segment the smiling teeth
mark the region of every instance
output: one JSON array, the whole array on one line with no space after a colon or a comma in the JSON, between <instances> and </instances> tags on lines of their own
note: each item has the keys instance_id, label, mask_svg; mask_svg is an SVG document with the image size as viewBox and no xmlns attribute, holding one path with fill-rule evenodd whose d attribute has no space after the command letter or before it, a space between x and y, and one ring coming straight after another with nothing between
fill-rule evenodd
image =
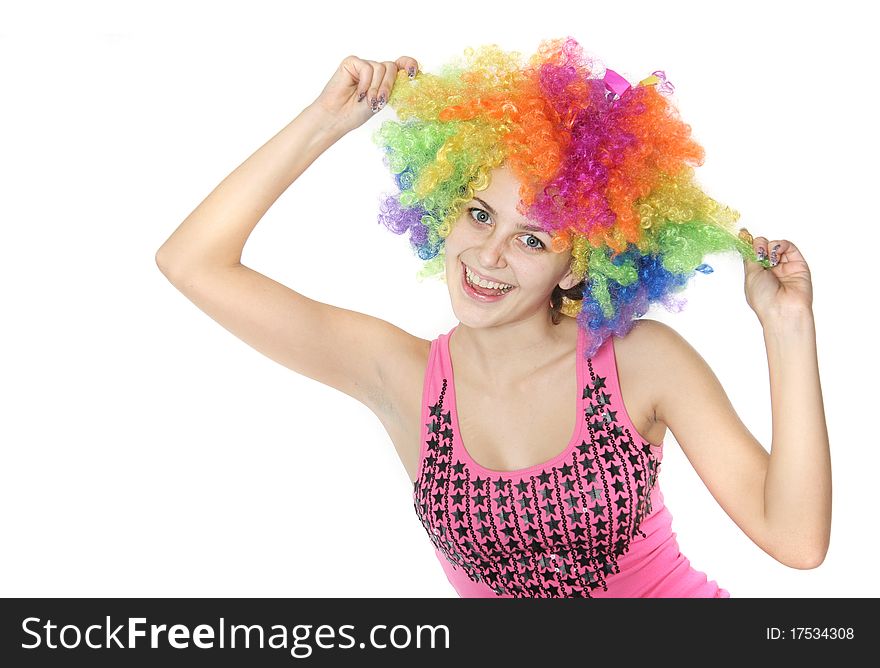
<instances>
[{"instance_id":1,"label":"smiling teeth","mask_svg":"<svg viewBox=\"0 0 880 668\"><path fill-rule=\"evenodd\" d=\"M481 287L493 289L508 290L515 286L488 281L478 277L465 265L466 273L468 281L473 284Z\"/></svg>"}]
</instances>

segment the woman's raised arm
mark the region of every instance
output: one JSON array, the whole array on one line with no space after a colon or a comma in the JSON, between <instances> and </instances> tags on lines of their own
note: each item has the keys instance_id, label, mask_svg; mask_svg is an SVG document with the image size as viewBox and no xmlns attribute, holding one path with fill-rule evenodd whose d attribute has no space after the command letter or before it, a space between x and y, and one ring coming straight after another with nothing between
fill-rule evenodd
<instances>
[{"instance_id":1,"label":"woman's raised arm","mask_svg":"<svg viewBox=\"0 0 880 668\"><path fill-rule=\"evenodd\" d=\"M375 62L347 56L316 100L223 180L182 223L156 253L156 264L167 274L191 273L203 267L211 270L239 265L243 248L255 226L278 197L326 150L349 131L361 125L383 106L395 84L398 72L406 67L413 77L418 63L410 57L402 57L395 61ZM367 101L378 100L372 108Z\"/></svg>"},{"instance_id":2,"label":"woman's raised arm","mask_svg":"<svg viewBox=\"0 0 880 668\"><path fill-rule=\"evenodd\" d=\"M397 361L388 357L406 354L420 340L383 320L313 300L241 264L242 250L249 236L266 211L315 159L347 132L361 125L387 101L402 68L414 74L418 63L409 56L381 63L347 56L317 99L223 180L183 222L156 253L156 263L171 283L208 315L257 350L293 370L345 392L373 408L382 400L383 364L398 369Z\"/></svg>"}]
</instances>

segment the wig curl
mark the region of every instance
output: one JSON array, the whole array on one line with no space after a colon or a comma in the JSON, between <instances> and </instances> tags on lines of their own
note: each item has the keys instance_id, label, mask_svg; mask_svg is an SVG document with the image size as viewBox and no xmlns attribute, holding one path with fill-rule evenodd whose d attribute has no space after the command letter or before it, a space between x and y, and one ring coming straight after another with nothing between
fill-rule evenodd
<instances>
[{"instance_id":1,"label":"wig curl","mask_svg":"<svg viewBox=\"0 0 880 668\"><path fill-rule=\"evenodd\" d=\"M536 53L524 62L519 51L505 52L494 44L464 49L464 55L443 66L437 74L421 72L411 81L401 69L388 102L399 120L387 120L373 133L373 141L384 149L383 161L395 178L399 192L383 197L378 221L397 234L409 233L410 246L424 263L418 278L445 277L444 241L461 214L462 206L488 185L492 169L506 164L521 182L517 210L551 235L554 252L570 251L572 271L581 282L580 299L563 298L562 313L575 318L587 334L586 356L593 356L610 333L623 337L655 301L669 310L681 310L686 300L675 298L697 271L708 274L714 270L702 260L708 254L734 250L754 261L753 247L734 232L739 213L709 197L695 184L694 167L703 164L705 154L669 99L674 88L658 70L635 86L588 55L574 38L542 40Z\"/></svg>"}]
</instances>

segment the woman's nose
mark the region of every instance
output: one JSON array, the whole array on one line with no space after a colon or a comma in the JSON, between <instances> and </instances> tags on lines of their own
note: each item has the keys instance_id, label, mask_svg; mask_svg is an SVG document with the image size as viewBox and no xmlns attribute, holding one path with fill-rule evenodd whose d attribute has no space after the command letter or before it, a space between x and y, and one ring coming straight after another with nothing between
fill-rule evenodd
<instances>
[{"instance_id":1,"label":"woman's nose","mask_svg":"<svg viewBox=\"0 0 880 668\"><path fill-rule=\"evenodd\" d=\"M486 267L502 267L505 265L504 254L504 240L500 234L498 234L494 231L486 237L480 247L478 254L481 263Z\"/></svg>"}]
</instances>

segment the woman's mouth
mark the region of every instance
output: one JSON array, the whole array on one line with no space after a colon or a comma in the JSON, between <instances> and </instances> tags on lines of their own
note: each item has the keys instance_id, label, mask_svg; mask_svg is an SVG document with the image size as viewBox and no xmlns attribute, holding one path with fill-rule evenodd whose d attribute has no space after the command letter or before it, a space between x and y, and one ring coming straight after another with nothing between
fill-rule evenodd
<instances>
[{"instance_id":1,"label":"woman's mouth","mask_svg":"<svg viewBox=\"0 0 880 668\"><path fill-rule=\"evenodd\" d=\"M488 282L472 274L464 263L461 263L461 281L464 292L476 301L485 302L493 302L501 300L516 287L507 284L501 283Z\"/></svg>"}]
</instances>

